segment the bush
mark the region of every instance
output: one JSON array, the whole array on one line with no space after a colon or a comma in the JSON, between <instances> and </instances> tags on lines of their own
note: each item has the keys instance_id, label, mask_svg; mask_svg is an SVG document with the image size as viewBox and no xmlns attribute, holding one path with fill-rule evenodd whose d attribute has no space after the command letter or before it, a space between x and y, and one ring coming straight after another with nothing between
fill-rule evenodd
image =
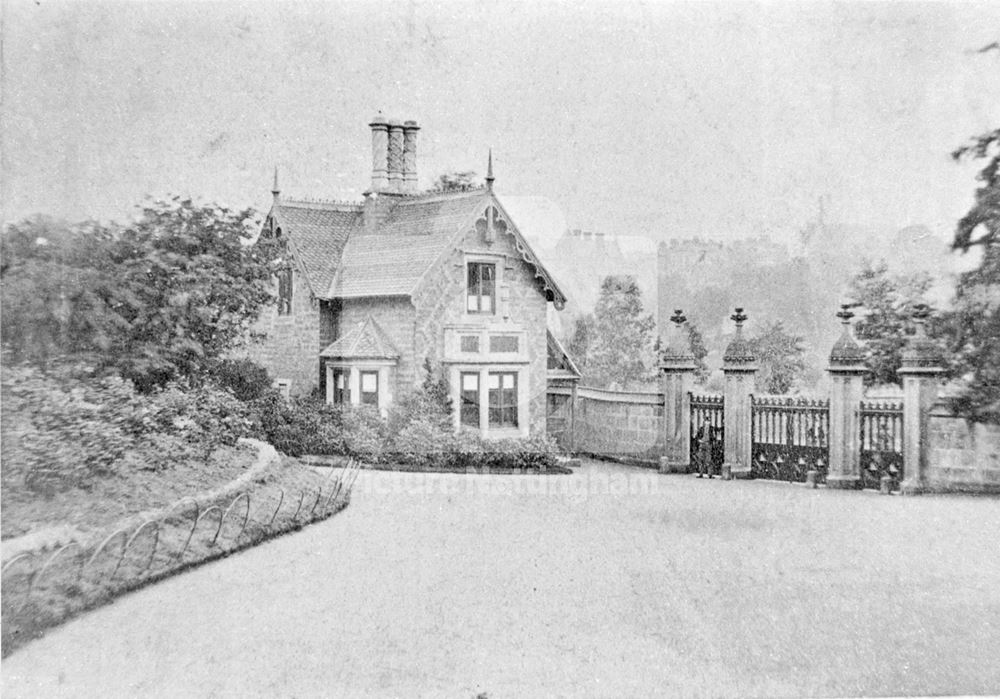
<instances>
[{"instance_id":1,"label":"bush","mask_svg":"<svg viewBox=\"0 0 1000 699\"><path fill-rule=\"evenodd\" d=\"M251 406L257 418L256 430L260 438L268 442L278 450L291 456L300 456L306 454L336 455L347 453L344 435L344 412L337 406L331 406L315 397L286 399L276 390L270 389Z\"/></svg>"},{"instance_id":2,"label":"bush","mask_svg":"<svg viewBox=\"0 0 1000 699\"><path fill-rule=\"evenodd\" d=\"M174 460L184 458L207 458L217 446L235 444L239 437L249 435L251 424L249 409L228 392L209 386L194 388L171 384L159 392L147 395L139 394L131 383L113 374L100 375L84 365L55 365L44 371L26 366L5 366L2 374L3 428L3 477L5 486L26 486L34 490L49 491L75 486L86 486L95 477L107 476L139 464L151 469L168 468ZM129 461L122 460L128 451Z\"/></svg>"},{"instance_id":3,"label":"bush","mask_svg":"<svg viewBox=\"0 0 1000 699\"><path fill-rule=\"evenodd\" d=\"M193 387L170 382L162 389L149 395L146 409L143 415L143 434L153 433L174 436L183 440L190 448L171 455L170 459L186 456L198 456L206 459L216 447L236 445L238 438L251 435L254 422L252 408L240 401L230 392L211 385ZM159 460L160 465L169 465Z\"/></svg>"},{"instance_id":4,"label":"bush","mask_svg":"<svg viewBox=\"0 0 1000 699\"><path fill-rule=\"evenodd\" d=\"M50 374L28 367L4 368L2 384L3 420L3 468L5 484L21 483L33 489L50 490L75 485L83 485L94 476L108 474L130 445L137 427L136 415L141 413L141 403L130 384L114 375L87 381L76 376L80 369L63 367L58 373Z\"/></svg>"},{"instance_id":5,"label":"bush","mask_svg":"<svg viewBox=\"0 0 1000 699\"><path fill-rule=\"evenodd\" d=\"M248 358L242 359L228 359L218 362L211 371L211 377L220 387L229 390L241 401L253 401L261 398L272 389L272 381L266 369Z\"/></svg>"},{"instance_id":6,"label":"bush","mask_svg":"<svg viewBox=\"0 0 1000 699\"><path fill-rule=\"evenodd\" d=\"M421 389L401 396L391 408L386 421L371 406L330 406L317 397L285 399L273 390L254 402L259 436L290 457L307 454L350 456L371 464L394 463L420 468L514 470L537 470L555 466L558 451L554 442L543 436L521 439L484 440L474 432L453 433L451 414L446 410L440 387L430 381Z\"/></svg>"},{"instance_id":7,"label":"bush","mask_svg":"<svg viewBox=\"0 0 1000 699\"><path fill-rule=\"evenodd\" d=\"M540 470L555 466L558 449L554 442L546 436L537 435L526 439L483 439L477 435L467 434L461 436L451 458L453 467L469 469L506 470Z\"/></svg>"}]
</instances>

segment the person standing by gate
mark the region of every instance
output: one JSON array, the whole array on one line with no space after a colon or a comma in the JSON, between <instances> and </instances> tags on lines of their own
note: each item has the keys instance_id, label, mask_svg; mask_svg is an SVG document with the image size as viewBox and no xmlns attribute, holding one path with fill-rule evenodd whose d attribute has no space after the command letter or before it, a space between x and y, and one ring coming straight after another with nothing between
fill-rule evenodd
<instances>
[{"instance_id":1,"label":"person standing by gate","mask_svg":"<svg viewBox=\"0 0 1000 699\"><path fill-rule=\"evenodd\" d=\"M711 462L712 458L711 447L711 442L712 428L707 420L702 422L696 435L697 446L698 478L702 478L706 474L710 480L712 477L712 467Z\"/></svg>"}]
</instances>

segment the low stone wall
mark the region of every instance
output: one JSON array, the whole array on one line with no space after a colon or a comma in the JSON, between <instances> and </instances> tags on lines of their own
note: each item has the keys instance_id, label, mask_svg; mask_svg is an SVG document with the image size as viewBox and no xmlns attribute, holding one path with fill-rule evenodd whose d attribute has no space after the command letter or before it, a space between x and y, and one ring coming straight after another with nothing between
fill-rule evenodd
<instances>
[{"instance_id":1,"label":"low stone wall","mask_svg":"<svg viewBox=\"0 0 1000 699\"><path fill-rule=\"evenodd\" d=\"M993 493L1000 494L1000 425L975 423L956 415L950 402L946 400L935 405L929 414L928 457L925 484L926 489L934 491Z\"/></svg>"},{"instance_id":2,"label":"low stone wall","mask_svg":"<svg viewBox=\"0 0 1000 699\"><path fill-rule=\"evenodd\" d=\"M580 387L578 391L575 418L574 443L577 452L634 463L657 465L663 450L663 396L658 392L637 392L611 391Z\"/></svg>"}]
</instances>

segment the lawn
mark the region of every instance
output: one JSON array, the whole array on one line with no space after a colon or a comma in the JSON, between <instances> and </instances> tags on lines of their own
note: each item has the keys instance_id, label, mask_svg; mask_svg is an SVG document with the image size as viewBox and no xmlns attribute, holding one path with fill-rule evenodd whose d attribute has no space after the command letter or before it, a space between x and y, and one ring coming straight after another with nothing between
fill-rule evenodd
<instances>
[{"instance_id":1,"label":"lawn","mask_svg":"<svg viewBox=\"0 0 1000 699\"><path fill-rule=\"evenodd\" d=\"M183 497L205 492L236 479L251 465L256 457L256 450L240 445L232 447L219 447L205 460L190 458L176 461L168 467L156 470L145 468L135 455L127 455L125 464L107 477L93 479L87 488L74 487L48 494L29 490L5 479L0 497L2 504L2 538L7 539L48 527L68 528L84 536L126 517L171 504Z\"/></svg>"}]
</instances>

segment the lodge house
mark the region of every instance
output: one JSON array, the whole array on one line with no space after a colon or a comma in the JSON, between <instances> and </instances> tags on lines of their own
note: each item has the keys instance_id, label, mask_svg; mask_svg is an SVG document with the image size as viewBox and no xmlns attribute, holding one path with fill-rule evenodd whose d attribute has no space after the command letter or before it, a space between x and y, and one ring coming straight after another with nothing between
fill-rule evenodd
<instances>
[{"instance_id":1,"label":"lodge house","mask_svg":"<svg viewBox=\"0 0 1000 699\"><path fill-rule=\"evenodd\" d=\"M277 280L278 302L257 321L267 340L252 348L251 357L266 367L286 395L305 395L318 388L330 403L369 404L385 415L396 397L421 385L426 363L446 378L451 391L455 429L473 429L492 437L526 436L546 430L546 393L549 382L575 382L580 375L545 324L549 305L561 310L566 297L493 193L492 154L484 187L420 192L417 187L417 123L390 121L379 115L370 122L373 160L371 183L361 203L282 198L275 173L272 205L260 233L283 241L286 263Z\"/></svg>"}]
</instances>

